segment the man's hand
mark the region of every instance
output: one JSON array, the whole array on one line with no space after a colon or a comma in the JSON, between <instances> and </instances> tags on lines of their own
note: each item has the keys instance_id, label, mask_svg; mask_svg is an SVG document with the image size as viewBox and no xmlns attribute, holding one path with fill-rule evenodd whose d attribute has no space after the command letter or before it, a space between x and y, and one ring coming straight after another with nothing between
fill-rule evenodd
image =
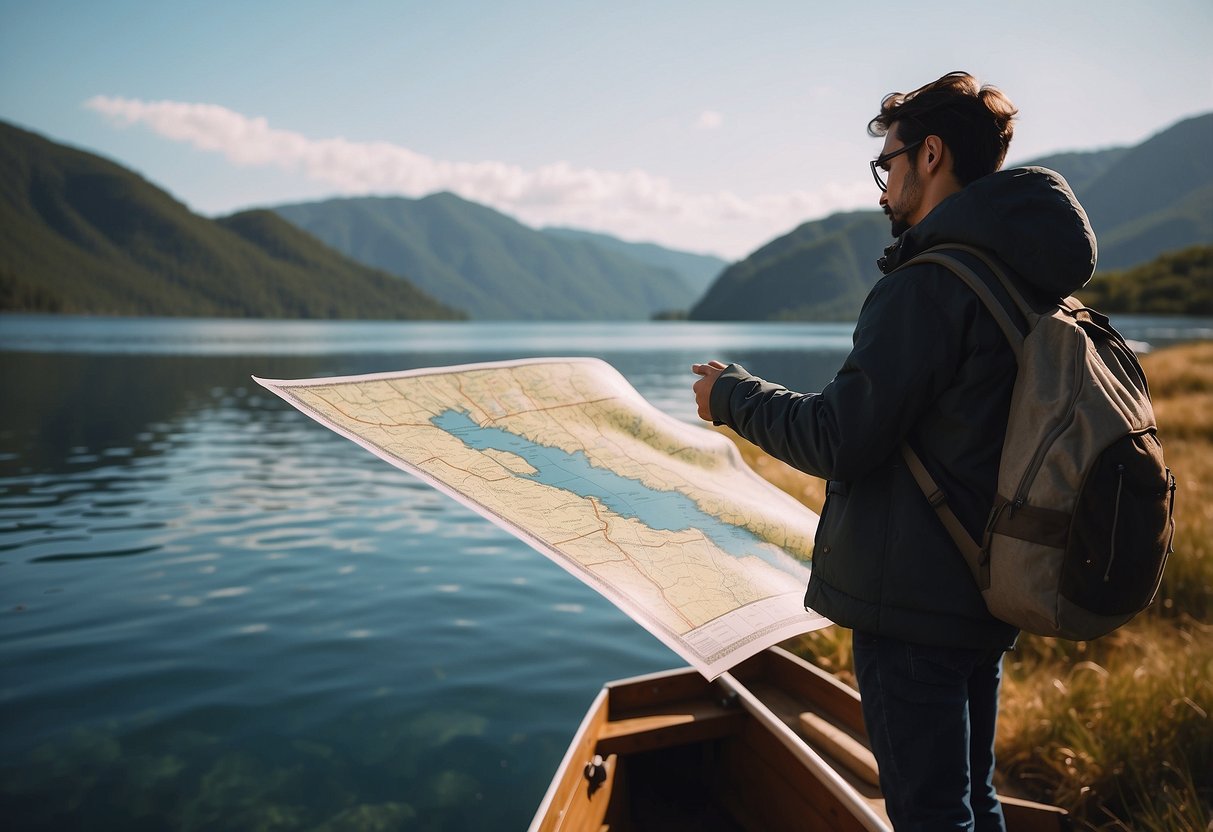
<instances>
[{"instance_id":1,"label":"man's hand","mask_svg":"<svg viewBox=\"0 0 1213 832\"><path fill-rule=\"evenodd\" d=\"M717 378L727 365L713 359L705 364L693 364L691 370L701 377L693 385L699 417L706 421L713 421L710 406L710 396L712 388Z\"/></svg>"}]
</instances>

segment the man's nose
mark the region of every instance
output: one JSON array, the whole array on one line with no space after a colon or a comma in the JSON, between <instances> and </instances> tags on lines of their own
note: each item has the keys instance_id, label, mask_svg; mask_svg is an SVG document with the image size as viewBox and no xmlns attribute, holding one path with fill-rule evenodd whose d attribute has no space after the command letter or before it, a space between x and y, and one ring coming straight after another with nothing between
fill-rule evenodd
<instances>
[{"instance_id":1,"label":"man's nose","mask_svg":"<svg viewBox=\"0 0 1213 832\"><path fill-rule=\"evenodd\" d=\"M887 205L888 201L887 191L882 191L879 199L878 203L883 210Z\"/></svg>"}]
</instances>

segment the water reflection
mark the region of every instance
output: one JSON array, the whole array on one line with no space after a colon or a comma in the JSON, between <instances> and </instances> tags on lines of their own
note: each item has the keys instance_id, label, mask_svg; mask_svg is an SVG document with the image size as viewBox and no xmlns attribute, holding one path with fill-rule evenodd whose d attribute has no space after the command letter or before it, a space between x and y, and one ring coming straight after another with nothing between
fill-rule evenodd
<instances>
[{"instance_id":1,"label":"water reflection","mask_svg":"<svg viewBox=\"0 0 1213 832\"><path fill-rule=\"evenodd\" d=\"M600 322L555 323L513 322L425 322L281 321L183 319L129 319L0 315L0 351L192 355L303 355L390 354L463 355L465 361L528 355L600 355L604 353L674 351L712 345L731 351L757 346L782 349L803 349L808 333L818 346L845 347L853 327L849 324L783 324Z\"/></svg>"},{"instance_id":2,"label":"water reflection","mask_svg":"<svg viewBox=\"0 0 1213 832\"><path fill-rule=\"evenodd\" d=\"M324 356L225 356L125 355L7 352L0 363L0 385L20 406L7 408L0 423L0 476L91 470L125 466L202 440L220 446L231 440L231 432L263 426L266 440L285 448L299 439L291 430L280 436L276 429L296 423L299 418L249 379L252 374L267 378L307 378L393 371L501 359L490 352L371 354ZM709 358L703 349L656 353L596 353L579 347L564 351L570 355L599 355L615 366L656 406L688 421L694 417L689 364ZM750 347L720 356L743 364L752 371L799 389L818 389L832 377L842 352L777 350ZM520 349L511 357L526 358L548 354Z\"/></svg>"}]
</instances>

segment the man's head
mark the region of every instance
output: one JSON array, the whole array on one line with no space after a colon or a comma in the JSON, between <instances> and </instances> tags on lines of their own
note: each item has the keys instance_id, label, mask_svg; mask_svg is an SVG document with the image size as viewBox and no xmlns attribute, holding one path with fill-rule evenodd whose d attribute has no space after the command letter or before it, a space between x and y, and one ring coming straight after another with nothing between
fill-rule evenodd
<instances>
[{"instance_id":1,"label":"man's head","mask_svg":"<svg viewBox=\"0 0 1213 832\"><path fill-rule=\"evenodd\" d=\"M899 236L923 218L945 197L1002 166L1012 136L1015 107L997 88L979 85L972 75L955 71L910 93L891 93L882 100L881 111L868 125L869 135L886 138L876 165L888 184L879 202L893 223L893 236Z\"/></svg>"}]
</instances>

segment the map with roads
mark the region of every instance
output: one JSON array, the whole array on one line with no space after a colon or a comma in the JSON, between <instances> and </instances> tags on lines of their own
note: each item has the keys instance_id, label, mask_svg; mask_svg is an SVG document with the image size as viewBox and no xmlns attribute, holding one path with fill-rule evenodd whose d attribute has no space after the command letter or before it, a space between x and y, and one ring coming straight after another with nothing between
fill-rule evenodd
<instances>
[{"instance_id":1,"label":"map with roads","mask_svg":"<svg viewBox=\"0 0 1213 832\"><path fill-rule=\"evenodd\" d=\"M610 600L710 679L774 643L831 623L802 605L818 516L749 470L728 437L678 420L652 407L610 364L590 358L548 358L413 370L395 373L306 380L255 380L307 415L458 500L532 546Z\"/></svg>"}]
</instances>

